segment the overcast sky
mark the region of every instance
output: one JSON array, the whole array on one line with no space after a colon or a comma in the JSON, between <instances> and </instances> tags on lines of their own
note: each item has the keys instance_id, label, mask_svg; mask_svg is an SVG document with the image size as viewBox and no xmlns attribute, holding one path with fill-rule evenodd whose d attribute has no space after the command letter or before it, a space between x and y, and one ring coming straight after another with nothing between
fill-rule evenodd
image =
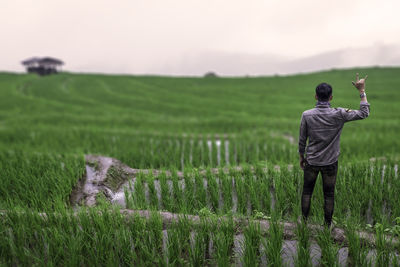
<instances>
[{"instance_id":1,"label":"overcast sky","mask_svg":"<svg viewBox=\"0 0 400 267\"><path fill-rule=\"evenodd\" d=\"M358 1L290 0L135 0L2 0L0 12L0 70L23 71L20 61L33 56L53 56L66 62L64 69L70 71L143 74L200 75L209 70L225 75L292 73L337 67L348 67L366 65L400 65L400 0L368 0Z\"/></svg>"}]
</instances>

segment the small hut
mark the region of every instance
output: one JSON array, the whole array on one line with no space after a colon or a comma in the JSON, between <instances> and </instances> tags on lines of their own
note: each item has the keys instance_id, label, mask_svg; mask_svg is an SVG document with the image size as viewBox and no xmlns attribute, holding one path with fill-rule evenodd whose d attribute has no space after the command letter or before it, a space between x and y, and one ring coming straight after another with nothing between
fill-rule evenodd
<instances>
[{"instance_id":1,"label":"small hut","mask_svg":"<svg viewBox=\"0 0 400 267\"><path fill-rule=\"evenodd\" d=\"M41 76L46 75L58 73L61 69L61 67L64 63L64 62L58 59L47 57L42 58L34 57L32 58L28 59L21 62L26 68L27 72L30 73L36 73Z\"/></svg>"},{"instance_id":2,"label":"small hut","mask_svg":"<svg viewBox=\"0 0 400 267\"><path fill-rule=\"evenodd\" d=\"M219 76L215 73L216 72L211 71L208 72L204 74L204 78L215 78Z\"/></svg>"}]
</instances>

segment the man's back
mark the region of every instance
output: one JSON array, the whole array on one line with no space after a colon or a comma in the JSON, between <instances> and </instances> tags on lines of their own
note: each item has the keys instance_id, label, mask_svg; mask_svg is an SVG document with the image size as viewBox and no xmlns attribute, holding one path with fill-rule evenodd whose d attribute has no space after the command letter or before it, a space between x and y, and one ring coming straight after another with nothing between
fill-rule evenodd
<instances>
[{"instance_id":1,"label":"man's back","mask_svg":"<svg viewBox=\"0 0 400 267\"><path fill-rule=\"evenodd\" d=\"M340 136L344 123L350 121L367 118L369 114L369 104L366 102L360 102L360 110L352 110L340 108L331 108L329 102L323 102L319 101L315 108L303 112L300 129L299 146L299 152L304 154L305 151L307 161L310 165L321 166L330 165L337 161L340 153ZM308 144L306 149L306 141L308 137Z\"/></svg>"}]
</instances>

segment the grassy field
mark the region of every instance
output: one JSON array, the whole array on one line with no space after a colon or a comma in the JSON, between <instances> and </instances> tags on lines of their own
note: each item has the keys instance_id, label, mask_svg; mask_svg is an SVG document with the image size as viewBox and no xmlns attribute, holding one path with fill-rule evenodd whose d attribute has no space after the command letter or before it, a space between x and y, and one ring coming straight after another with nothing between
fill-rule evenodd
<instances>
[{"instance_id":1,"label":"grassy field","mask_svg":"<svg viewBox=\"0 0 400 267\"><path fill-rule=\"evenodd\" d=\"M173 266L190 265L201 266L205 264L224 266L237 263L235 257L247 267L266 263L276 267L286 263L281 259L283 237L279 221L295 221L300 212L299 204L303 174L298 166L297 144L300 119L303 111L314 107L315 86L321 82L329 82L333 88L333 107L359 108L358 92L350 85L357 72L368 77L366 89L372 112L367 119L346 124L342 133L334 217L337 224L344 228L349 239L347 244L334 244L325 231L311 238L307 229L299 227L296 238L298 246L294 264L305 267L311 265L310 244L316 242L324 255L319 263L331 266L339 264L337 256L339 249L346 247L355 266L368 264L367 254L373 252L373 264L384 266L390 261L396 262L400 246L387 247L384 233L400 238L400 181L398 177L400 118L400 97L397 93L400 82L400 68L369 68L363 69L336 70L300 75L265 77L213 78L97 75L64 73L48 77L0 72L0 206L2 219L0 225L0 265L150 265ZM75 185L85 174L84 154L96 154L115 158L134 168L140 169L183 170L185 188L181 187L177 177L139 175L131 192L126 192L126 205L132 209L161 210L184 214L212 214L195 226L184 218L169 228L167 234L157 213L149 220L138 218L127 219L105 200L100 199L98 206L73 212L69 197ZM215 221L221 216L255 218L268 218L273 223L269 233L262 233L255 224L240 230L233 220L222 224ZM322 190L318 183L313 199L311 222L322 224ZM356 231L368 228L378 239L373 248L360 244ZM235 235L243 234L243 250L238 257L234 251ZM156 197L155 181L161 185L162 199ZM198 170L206 169L206 188ZM218 173L212 173L209 168L220 168ZM55 215L41 216L39 212Z\"/></svg>"}]
</instances>

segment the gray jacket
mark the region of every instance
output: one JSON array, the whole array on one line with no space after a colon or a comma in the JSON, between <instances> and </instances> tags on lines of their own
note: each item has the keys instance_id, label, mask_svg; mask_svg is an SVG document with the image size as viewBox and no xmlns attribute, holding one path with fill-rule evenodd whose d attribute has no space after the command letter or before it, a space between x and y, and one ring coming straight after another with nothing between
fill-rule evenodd
<instances>
[{"instance_id":1,"label":"gray jacket","mask_svg":"<svg viewBox=\"0 0 400 267\"><path fill-rule=\"evenodd\" d=\"M338 159L340 152L340 136L344 123L350 121L363 119L369 116L369 102L360 102L360 110L353 110L341 108L331 108L328 102L318 102L315 108L303 112L300 126L299 145L299 153L302 155L306 154L306 160L310 165L321 166L329 165L335 163ZM305 145L308 138L308 146Z\"/></svg>"}]
</instances>

